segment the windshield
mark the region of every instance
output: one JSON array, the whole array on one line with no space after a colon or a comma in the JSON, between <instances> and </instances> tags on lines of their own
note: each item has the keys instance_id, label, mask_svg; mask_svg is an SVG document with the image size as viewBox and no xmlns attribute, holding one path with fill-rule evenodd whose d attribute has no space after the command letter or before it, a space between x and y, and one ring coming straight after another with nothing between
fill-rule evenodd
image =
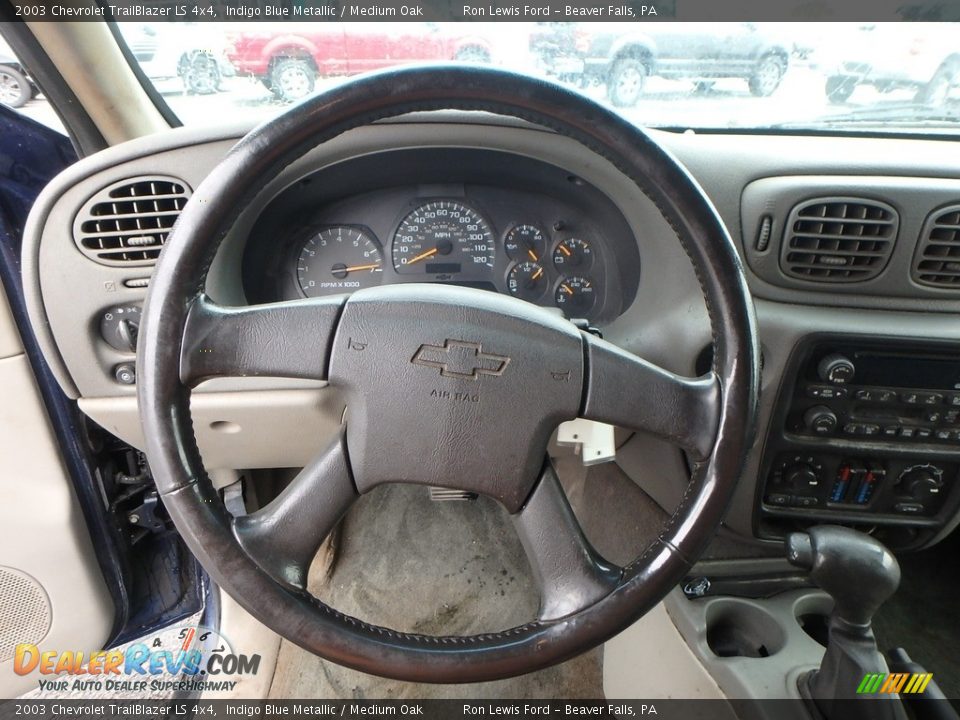
<instances>
[{"instance_id":1,"label":"windshield","mask_svg":"<svg viewBox=\"0 0 960 720\"><path fill-rule=\"evenodd\" d=\"M829 129L839 131L954 132L960 125L960 103L952 96L960 75L960 23L797 23L599 22L567 23L455 22L446 23L368 22L271 23L249 21L224 23L119 23L121 34L145 74L184 125L226 118L261 120L282 110L285 106L356 73L414 62L456 61L482 63L552 79L578 89L644 126L677 128Z\"/></svg>"}]
</instances>

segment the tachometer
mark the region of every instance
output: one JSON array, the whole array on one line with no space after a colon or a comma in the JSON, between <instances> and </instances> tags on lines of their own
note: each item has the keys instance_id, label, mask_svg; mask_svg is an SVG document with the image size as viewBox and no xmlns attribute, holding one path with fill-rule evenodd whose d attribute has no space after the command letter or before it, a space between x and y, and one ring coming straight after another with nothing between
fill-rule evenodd
<instances>
[{"instance_id":1,"label":"tachometer","mask_svg":"<svg viewBox=\"0 0 960 720\"><path fill-rule=\"evenodd\" d=\"M309 237L300 251L297 264L297 276L301 288L306 295L312 297L322 295L348 292L379 284L382 276L382 257L378 244L368 230L350 226L334 226L319 231Z\"/></svg>"},{"instance_id":2,"label":"tachometer","mask_svg":"<svg viewBox=\"0 0 960 720\"><path fill-rule=\"evenodd\" d=\"M458 202L450 201L433 201L420 206L411 212L403 219L395 233L392 250L393 265L397 272L403 274L454 275L493 267L495 256L493 234L487 222L474 210Z\"/></svg>"}]
</instances>

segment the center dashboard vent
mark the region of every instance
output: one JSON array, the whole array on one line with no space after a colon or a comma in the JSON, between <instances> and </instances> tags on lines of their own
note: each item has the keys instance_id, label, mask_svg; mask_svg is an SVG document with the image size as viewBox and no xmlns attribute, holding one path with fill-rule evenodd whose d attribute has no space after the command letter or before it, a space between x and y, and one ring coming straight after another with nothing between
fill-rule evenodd
<instances>
[{"instance_id":1,"label":"center dashboard vent","mask_svg":"<svg viewBox=\"0 0 960 720\"><path fill-rule=\"evenodd\" d=\"M828 197L809 200L794 207L787 222L781 252L781 268L787 276L810 281L842 283L868 280L880 274L889 261L898 232L899 216L894 208L882 202L860 198L842 197Z\"/></svg>"},{"instance_id":2,"label":"center dashboard vent","mask_svg":"<svg viewBox=\"0 0 960 720\"><path fill-rule=\"evenodd\" d=\"M912 269L913 280L921 284L933 287L960 290L960 204L937 210L928 217L919 241Z\"/></svg>"},{"instance_id":3,"label":"center dashboard vent","mask_svg":"<svg viewBox=\"0 0 960 720\"><path fill-rule=\"evenodd\" d=\"M102 264L118 266L150 265L155 262L170 231L190 197L191 190L184 182L174 178L157 176L127 179L104 188L88 200L81 209L74 222L74 240L84 254Z\"/></svg>"}]
</instances>

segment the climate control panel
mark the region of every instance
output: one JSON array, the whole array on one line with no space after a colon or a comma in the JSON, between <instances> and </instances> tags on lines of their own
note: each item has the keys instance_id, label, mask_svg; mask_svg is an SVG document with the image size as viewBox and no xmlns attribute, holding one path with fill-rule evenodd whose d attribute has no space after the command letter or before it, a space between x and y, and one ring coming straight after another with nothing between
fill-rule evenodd
<instances>
[{"instance_id":1,"label":"climate control panel","mask_svg":"<svg viewBox=\"0 0 960 720\"><path fill-rule=\"evenodd\" d=\"M869 456L821 454L809 455L785 453L777 457L770 470L765 487L763 502L765 509L800 508L852 513L872 513L894 517L922 516L932 518L940 512L957 481L958 465L954 463L934 462L915 459L882 458Z\"/></svg>"}]
</instances>

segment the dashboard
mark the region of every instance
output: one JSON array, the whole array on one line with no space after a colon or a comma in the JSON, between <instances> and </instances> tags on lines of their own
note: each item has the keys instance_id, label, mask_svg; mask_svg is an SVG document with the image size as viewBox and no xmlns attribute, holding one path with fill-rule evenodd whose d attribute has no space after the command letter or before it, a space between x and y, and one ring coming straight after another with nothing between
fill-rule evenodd
<instances>
[{"instance_id":1,"label":"dashboard","mask_svg":"<svg viewBox=\"0 0 960 720\"><path fill-rule=\"evenodd\" d=\"M621 314L636 294L642 267L637 242L623 215L606 195L577 175L553 165L508 153L466 149L439 148L388 152L347 161L306 176L276 196L263 211L252 229L244 260L244 284L248 296L258 301L281 300L345 293L372 286L407 282L459 284L507 294L591 323L608 322Z\"/></svg>"},{"instance_id":2,"label":"dashboard","mask_svg":"<svg viewBox=\"0 0 960 720\"><path fill-rule=\"evenodd\" d=\"M706 191L740 249L757 313L763 360L759 430L725 524L736 536L778 553L784 533L820 522L838 522L869 530L895 547L920 547L940 539L960 522L960 382L960 288L956 287L960 164L953 142L929 139L671 133L654 131L655 138L679 158ZM713 338L707 313L690 262L658 209L606 158L546 129L484 115L440 113L369 125L308 152L244 205L210 268L206 292L219 303L238 306L355 290L370 285L416 282L460 284L517 296L597 328L610 341L675 373L692 376L708 367ZM38 200L25 233L23 265L31 321L55 378L87 416L136 448L143 444L136 402L136 321L160 247L182 203L203 192L202 181L249 126L178 130L133 141L80 161L51 183ZM263 378L217 378L199 386L192 396L195 431L207 466L215 470L300 467L339 426L346 406L336 391L318 382ZM687 487L688 464L676 447L637 433L618 446L617 462L662 508L674 508ZM131 232L100 208L147 202L163 210ZM829 370L846 362L847 376Z\"/></svg>"}]
</instances>

